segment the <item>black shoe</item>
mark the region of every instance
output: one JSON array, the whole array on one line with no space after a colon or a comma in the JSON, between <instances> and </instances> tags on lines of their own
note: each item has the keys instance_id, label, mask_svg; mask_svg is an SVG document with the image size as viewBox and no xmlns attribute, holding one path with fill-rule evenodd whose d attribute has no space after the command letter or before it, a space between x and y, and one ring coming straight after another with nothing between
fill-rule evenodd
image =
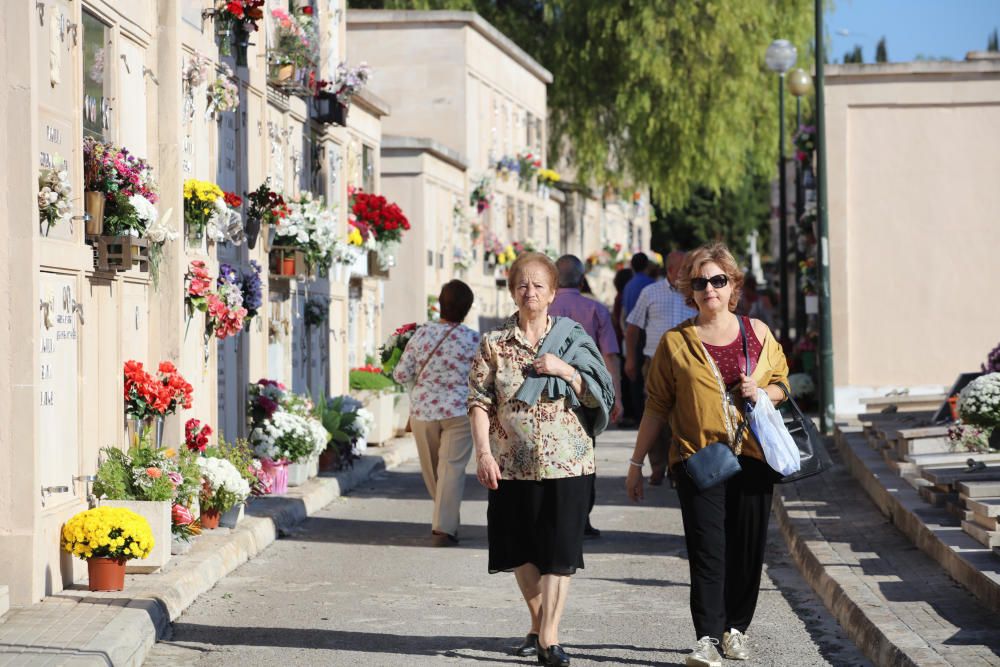
<instances>
[{"instance_id":1,"label":"black shoe","mask_svg":"<svg viewBox=\"0 0 1000 667\"><path fill-rule=\"evenodd\" d=\"M538 651L538 634L533 633L529 633L522 644L514 650L514 655L521 657L529 657L537 655Z\"/></svg>"},{"instance_id":2,"label":"black shoe","mask_svg":"<svg viewBox=\"0 0 1000 667\"><path fill-rule=\"evenodd\" d=\"M585 538L593 539L600 538L601 534L601 531L592 526L589 522L585 525L584 534Z\"/></svg>"},{"instance_id":3,"label":"black shoe","mask_svg":"<svg viewBox=\"0 0 1000 667\"><path fill-rule=\"evenodd\" d=\"M560 645L551 645L548 649L544 649L541 645L538 646L537 663L543 665L561 667L568 667L570 664L570 659Z\"/></svg>"},{"instance_id":4,"label":"black shoe","mask_svg":"<svg viewBox=\"0 0 1000 667\"><path fill-rule=\"evenodd\" d=\"M453 535L445 533L438 533L432 532L431 539L432 546L437 547L449 547L458 545L459 541L457 537Z\"/></svg>"}]
</instances>

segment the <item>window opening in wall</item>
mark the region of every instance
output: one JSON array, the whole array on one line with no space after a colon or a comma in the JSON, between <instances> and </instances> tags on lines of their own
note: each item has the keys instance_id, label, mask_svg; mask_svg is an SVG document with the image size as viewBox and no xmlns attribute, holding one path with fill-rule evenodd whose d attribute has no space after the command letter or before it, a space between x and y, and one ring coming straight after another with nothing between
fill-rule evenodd
<instances>
[{"instance_id":1,"label":"window opening in wall","mask_svg":"<svg viewBox=\"0 0 1000 667\"><path fill-rule=\"evenodd\" d=\"M527 234L528 238L534 240L535 238L535 215L534 206L529 206L527 214Z\"/></svg>"},{"instance_id":2,"label":"window opening in wall","mask_svg":"<svg viewBox=\"0 0 1000 667\"><path fill-rule=\"evenodd\" d=\"M534 146L534 132L535 126L533 114L530 112L526 112L525 133L525 141L524 145L529 148Z\"/></svg>"},{"instance_id":3,"label":"window opening in wall","mask_svg":"<svg viewBox=\"0 0 1000 667\"><path fill-rule=\"evenodd\" d=\"M534 138L535 140L534 147L539 156L543 156L543 143L544 139L543 134L543 123L541 118L536 118L535 121L536 129Z\"/></svg>"},{"instance_id":4,"label":"window opening in wall","mask_svg":"<svg viewBox=\"0 0 1000 667\"><path fill-rule=\"evenodd\" d=\"M94 15L84 11L82 15L83 39L83 56L82 60L83 74L83 135L108 141L111 137L112 114L111 101L112 68L111 37L110 27L102 22Z\"/></svg>"},{"instance_id":5,"label":"window opening in wall","mask_svg":"<svg viewBox=\"0 0 1000 667\"><path fill-rule=\"evenodd\" d=\"M375 192L375 177L374 148L366 144L362 148L362 187L367 192Z\"/></svg>"},{"instance_id":6,"label":"window opening in wall","mask_svg":"<svg viewBox=\"0 0 1000 667\"><path fill-rule=\"evenodd\" d=\"M434 251L429 249L426 251L427 255L427 266L432 267L433 269L434 263Z\"/></svg>"},{"instance_id":7,"label":"window opening in wall","mask_svg":"<svg viewBox=\"0 0 1000 667\"><path fill-rule=\"evenodd\" d=\"M300 191L313 191L312 185L313 171L313 148L314 144L313 137L307 132L303 132L302 137L302 142L301 153L297 161L296 167Z\"/></svg>"}]
</instances>

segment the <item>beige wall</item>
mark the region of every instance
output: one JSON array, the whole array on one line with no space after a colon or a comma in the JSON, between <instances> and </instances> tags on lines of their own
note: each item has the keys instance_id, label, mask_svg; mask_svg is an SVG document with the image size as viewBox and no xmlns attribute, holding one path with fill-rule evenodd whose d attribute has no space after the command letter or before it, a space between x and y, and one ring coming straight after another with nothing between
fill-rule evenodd
<instances>
[{"instance_id":1,"label":"beige wall","mask_svg":"<svg viewBox=\"0 0 1000 667\"><path fill-rule=\"evenodd\" d=\"M1000 283L996 253L1000 240L997 212L1000 208L1000 109L1000 60L972 62L830 67L827 82L827 116L831 284L837 412L855 412L854 398L883 388L902 386L934 388L949 385L959 372L977 369L1000 338L1000 310L990 303L990 289Z\"/></svg>"}]
</instances>

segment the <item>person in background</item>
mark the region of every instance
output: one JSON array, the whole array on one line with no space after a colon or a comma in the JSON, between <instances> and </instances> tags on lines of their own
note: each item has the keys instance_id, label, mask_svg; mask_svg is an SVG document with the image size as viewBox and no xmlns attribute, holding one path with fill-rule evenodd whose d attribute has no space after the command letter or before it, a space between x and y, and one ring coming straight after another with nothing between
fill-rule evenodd
<instances>
[{"instance_id":1,"label":"person in background","mask_svg":"<svg viewBox=\"0 0 1000 667\"><path fill-rule=\"evenodd\" d=\"M742 297L737 310L739 314L758 319L766 324L769 328L773 326L773 306L771 299L766 290L758 290L757 280L752 273L746 273Z\"/></svg>"},{"instance_id":2,"label":"person in background","mask_svg":"<svg viewBox=\"0 0 1000 667\"><path fill-rule=\"evenodd\" d=\"M650 362L663 335L669 330L696 315L697 311L687 305L684 297L674 286L685 256L683 252L674 251L668 254L666 261L666 280L656 282L642 291L636 305L628 316L626 334L626 362L625 371L630 381L636 382L640 380L645 383ZM655 443L649 453L651 468L650 485L661 485L667 470L667 452L670 439L669 426L666 426L663 437ZM644 337L646 343L640 351L639 342Z\"/></svg>"},{"instance_id":3,"label":"person in background","mask_svg":"<svg viewBox=\"0 0 1000 667\"><path fill-rule=\"evenodd\" d=\"M642 465L646 455L669 423L672 433L668 457L680 502L690 573L690 608L697 641L685 664L691 667L716 667L722 664L717 647L720 643L726 659L749 660L751 655L746 635L758 600L775 473L766 463L756 436L745 425L744 402L756 403L760 389L774 405L783 401L788 387L788 368L781 346L764 323L744 317L741 322L746 333L745 354L739 316L734 314L744 278L728 248L717 242L688 253L677 280L677 289L699 314L667 332L659 341L647 378L648 402L626 475L626 492L634 502L643 499ZM685 461L711 443L726 443L737 457L742 471L724 481L700 490L685 472Z\"/></svg>"},{"instance_id":4,"label":"person in background","mask_svg":"<svg viewBox=\"0 0 1000 667\"><path fill-rule=\"evenodd\" d=\"M621 326L623 331L627 331L627 319L638 300L643 289L655 282L658 268L645 253L637 252L631 257L631 264L634 274L632 278L624 288L622 300ZM636 380L628 379L632 410L636 420L641 421L645 402L645 391L641 377ZM644 347L645 341L642 337L639 343L640 348ZM626 361L629 353L626 349Z\"/></svg>"},{"instance_id":5,"label":"person in background","mask_svg":"<svg viewBox=\"0 0 1000 667\"><path fill-rule=\"evenodd\" d=\"M575 255L564 255L555 262L558 273L558 291L548 311L550 315L568 317L582 326L584 330L595 342L604 360L615 389L615 402L610 417L612 424L619 420L623 411L620 395L620 370L618 358L620 349L614 331L609 310L596 300L582 295L579 287L585 279L585 268L583 262ZM585 537L600 537L600 531L593 526L588 516ZM591 511L596 501L596 490L591 499Z\"/></svg>"},{"instance_id":6,"label":"person in background","mask_svg":"<svg viewBox=\"0 0 1000 667\"><path fill-rule=\"evenodd\" d=\"M613 282L616 293L611 313L612 317L612 323L621 354L619 360L619 378L623 378L620 384L621 390L621 401L623 405L623 414L618 424L623 427L632 427L638 425L638 420L634 412L631 399L630 384L625 373L625 353L623 321L622 313L623 305L623 291L626 285L633 276L635 272L629 267L618 269Z\"/></svg>"},{"instance_id":7,"label":"person in background","mask_svg":"<svg viewBox=\"0 0 1000 667\"><path fill-rule=\"evenodd\" d=\"M480 342L480 334L462 324L474 301L473 292L467 284L459 280L452 280L443 286L439 294L440 321L427 323L418 328L406 346L392 376L396 381L409 387L411 428L417 445L422 475L429 494L434 501L431 544L444 547L458 544L459 512L465 484L465 469L472 451L472 437L467 407L469 369Z\"/></svg>"},{"instance_id":8,"label":"person in background","mask_svg":"<svg viewBox=\"0 0 1000 667\"><path fill-rule=\"evenodd\" d=\"M544 253L528 252L518 256L509 270L508 286L518 310L502 327L484 334L470 372L468 402L477 461L477 479L489 490L487 516L489 573L513 572L529 611L531 628L523 644L514 651L517 656L536 656L539 664L567 667L571 661L559 643L559 624L566 602L571 574L583 566L583 535L596 470L593 440L606 426L615 398L611 379L597 346L580 325L568 318L549 317L548 309L555 297L558 273L554 264Z\"/></svg>"}]
</instances>

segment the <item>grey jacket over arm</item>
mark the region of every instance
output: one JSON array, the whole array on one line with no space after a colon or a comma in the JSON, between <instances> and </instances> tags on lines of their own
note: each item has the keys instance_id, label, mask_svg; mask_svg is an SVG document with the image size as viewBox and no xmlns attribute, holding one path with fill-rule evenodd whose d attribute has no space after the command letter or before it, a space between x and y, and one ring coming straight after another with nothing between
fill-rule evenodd
<instances>
[{"instance_id":1,"label":"grey jacket over arm","mask_svg":"<svg viewBox=\"0 0 1000 667\"><path fill-rule=\"evenodd\" d=\"M595 437L607 427L615 398L614 385L603 358L595 343L578 323L568 317L554 317L553 325L538 351L537 358L551 352L580 372L586 390L596 401L596 407L589 407L581 402L570 385L560 377L531 373L525 380L514 398L533 406L545 391L552 400L565 398L572 409L579 413L584 426L591 437Z\"/></svg>"}]
</instances>

